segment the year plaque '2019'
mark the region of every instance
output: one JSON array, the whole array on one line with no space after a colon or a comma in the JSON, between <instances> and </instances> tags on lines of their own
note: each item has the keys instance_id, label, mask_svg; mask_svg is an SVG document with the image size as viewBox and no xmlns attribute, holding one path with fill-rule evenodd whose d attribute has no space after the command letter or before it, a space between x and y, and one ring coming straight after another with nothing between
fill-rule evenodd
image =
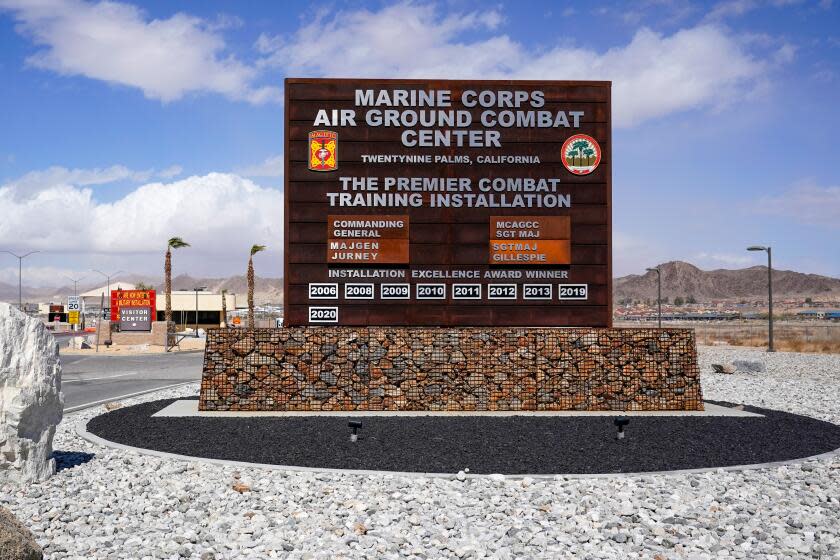
<instances>
[{"instance_id":1,"label":"year plaque '2019'","mask_svg":"<svg viewBox=\"0 0 840 560\"><path fill-rule=\"evenodd\" d=\"M286 325L326 325L554 326L611 327L611 82L286 79L285 86L285 252L284 288Z\"/></svg>"}]
</instances>

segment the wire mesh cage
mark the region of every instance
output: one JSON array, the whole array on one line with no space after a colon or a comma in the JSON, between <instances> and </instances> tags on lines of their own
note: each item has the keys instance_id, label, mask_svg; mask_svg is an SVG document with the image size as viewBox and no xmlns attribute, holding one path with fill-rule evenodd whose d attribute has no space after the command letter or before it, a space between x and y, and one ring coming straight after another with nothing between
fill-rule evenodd
<instances>
[{"instance_id":1,"label":"wire mesh cage","mask_svg":"<svg viewBox=\"0 0 840 560\"><path fill-rule=\"evenodd\" d=\"M703 409L693 329L399 328L302 327L282 329L211 329L208 333L200 400L201 410L284 410L307 411L340 410L450 410L483 411L508 410L694 410Z\"/></svg>"}]
</instances>

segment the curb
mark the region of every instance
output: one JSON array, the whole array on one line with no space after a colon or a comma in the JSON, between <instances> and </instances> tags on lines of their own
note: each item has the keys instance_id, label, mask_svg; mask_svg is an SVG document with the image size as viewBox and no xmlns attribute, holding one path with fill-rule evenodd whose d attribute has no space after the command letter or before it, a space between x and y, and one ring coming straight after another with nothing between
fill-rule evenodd
<instances>
[{"instance_id":1,"label":"curb","mask_svg":"<svg viewBox=\"0 0 840 560\"><path fill-rule=\"evenodd\" d=\"M69 414L110 402L114 402L123 399L131 398L163 390L170 389L190 384L200 383L200 380L195 380L150 389L128 394L115 396L85 404L63 409L63 414Z\"/></svg>"},{"instance_id":2,"label":"curb","mask_svg":"<svg viewBox=\"0 0 840 560\"><path fill-rule=\"evenodd\" d=\"M296 472L369 476L388 476L418 478L437 478L457 480L458 475L454 473L433 473L322 468L257 463L200 457L177 454L130 446L106 440L87 431L87 421L76 423L76 433L85 440L102 446L125 451L132 451L142 455L154 456L167 459L203 463L246 469L251 468ZM831 459L840 456L840 448L813 456L796 459L764 463L666 471L658 471L627 473L567 474L503 474L505 480L517 480L527 478L545 480L601 478L629 478L659 476L697 474L716 472L734 472L793 466L810 461ZM493 474L465 474L466 478L479 479L497 476Z\"/></svg>"}]
</instances>

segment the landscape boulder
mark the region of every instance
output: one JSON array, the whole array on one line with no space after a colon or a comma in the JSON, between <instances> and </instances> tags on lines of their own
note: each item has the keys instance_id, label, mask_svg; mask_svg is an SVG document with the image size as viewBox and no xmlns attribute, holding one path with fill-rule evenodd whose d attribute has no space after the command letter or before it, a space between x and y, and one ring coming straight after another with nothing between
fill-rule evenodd
<instances>
[{"instance_id":1,"label":"landscape boulder","mask_svg":"<svg viewBox=\"0 0 840 560\"><path fill-rule=\"evenodd\" d=\"M14 517L10 511L0 506L0 557L4 560L41 560L43 557L43 552L41 548L37 543L29 530L25 527Z\"/></svg>"},{"instance_id":2,"label":"landscape boulder","mask_svg":"<svg viewBox=\"0 0 840 560\"><path fill-rule=\"evenodd\" d=\"M56 426L62 420L63 398L61 391L61 368L55 340L41 321L30 317L5 303L0 303L0 482L10 481L24 483L42 481L54 474L56 467L52 454L52 444Z\"/></svg>"},{"instance_id":3,"label":"landscape boulder","mask_svg":"<svg viewBox=\"0 0 840 560\"><path fill-rule=\"evenodd\" d=\"M734 374L736 371L736 366L729 364L711 364L714 373Z\"/></svg>"}]
</instances>

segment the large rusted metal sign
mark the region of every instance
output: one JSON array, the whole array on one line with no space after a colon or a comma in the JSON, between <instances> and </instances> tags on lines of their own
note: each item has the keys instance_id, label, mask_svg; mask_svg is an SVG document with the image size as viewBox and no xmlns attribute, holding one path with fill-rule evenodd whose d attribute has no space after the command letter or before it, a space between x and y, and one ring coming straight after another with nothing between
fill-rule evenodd
<instances>
[{"instance_id":1,"label":"large rusted metal sign","mask_svg":"<svg viewBox=\"0 0 840 560\"><path fill-rule=\"evenodd\" d=\"M287 79L285 85L285 324L493 326L611 326L611 102L610 82Z\"/></svg>"}]
</instances>

